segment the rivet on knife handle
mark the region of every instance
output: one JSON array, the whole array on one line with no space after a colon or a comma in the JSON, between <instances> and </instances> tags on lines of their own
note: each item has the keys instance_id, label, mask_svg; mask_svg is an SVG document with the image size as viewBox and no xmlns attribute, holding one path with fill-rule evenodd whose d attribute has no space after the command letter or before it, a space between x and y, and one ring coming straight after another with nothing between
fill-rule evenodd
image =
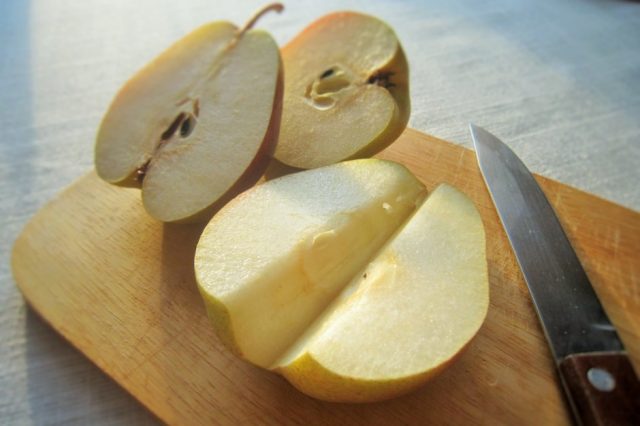
<instances>
[{"instance_id":1,"label":"rivet on knife handle","mask_svg":"<svg viewBox=\"0 0 640 426\"><path fill-rule=\"evenodd\" d=\"M481 172L521 269L548 341L576 420L583 425L640 425L640 383L626 355L623 344L602 306L552 207L533 176L513 151L496 137L480 127L469 125Z\"/></svg>"},{"instance_id":2,"label":"rivet on knife handle","mask_svg":"<svg viewBox=\"0 0 640 426\"><path fill-rule=\"evenodd\" d=\"M574 412L579 416L579 421L585 426L624 425L640 425L640 384L626 354L609 352L611 353L597 353L570 355L559 363L559 372Z\"/></svg>"}]
</instances>

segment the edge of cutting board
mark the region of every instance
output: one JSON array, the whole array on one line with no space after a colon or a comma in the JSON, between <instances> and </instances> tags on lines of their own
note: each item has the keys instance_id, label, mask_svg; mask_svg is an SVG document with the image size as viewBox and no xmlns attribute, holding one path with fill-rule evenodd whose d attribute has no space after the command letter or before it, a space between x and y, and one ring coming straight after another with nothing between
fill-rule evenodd
<instances>
[{"instance_id":1,"label":"edge of cutting board","mask_svg":"<svg viewBox=\"0 0 640 426\"><path fill-rule=\"evenodd\" d=\"M93 172L79 179L45 206L27 225L15 244L12 259L14 277L26 300L50 325L165 422L177 424L234 424L258 420L271 424L340 422L344 424L443 423L561 424L570 422L550 355L521 274L476 165L474 152L408 128L397 142L378 156L405 164L431 190L440 182L448 182L470 195L481 214L487 234L487 257L490 277L491 303L486 323L457 362L437 378L412 394L385 402L362 405L326 403L302 395L280 377L251 366L235 358L220 344L208 321L194 281L192 262L196 243L203 225L165 225L150 219L140 205L139 191L114 187L100 181ZM613 322L617 325L637 371L640 364L640 227L639 213L554 181L537 177L559 216Z\"/></svg>"}]
</instances>

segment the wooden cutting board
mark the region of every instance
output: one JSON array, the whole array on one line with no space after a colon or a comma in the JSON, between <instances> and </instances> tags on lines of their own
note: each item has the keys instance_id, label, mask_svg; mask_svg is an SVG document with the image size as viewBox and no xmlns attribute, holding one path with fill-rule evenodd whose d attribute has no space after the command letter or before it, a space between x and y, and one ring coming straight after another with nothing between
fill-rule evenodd
<instances>
[{"instance_id":1,"label":"wooden cutting board","mask_svg":"<svg viewBox=\"0 0 640 426\"><path fill-rule=\"evenodd\" d=\"M388 402L356 405L320 402L298 392L283 379L238 360L221 345L208 322L194 279L192 257L203 225L165 225L149 218L141 207L139 191L108 186L91 173L76 182L44 208L29 223L15 244L12 262L16 282L31 306L67 339L160 418L170 424L470 424L565 424L570 421L551 357L520 272L476 164L474 152L409 129L382 157L406 164L431 190L440 182L449 182L469 195L480 211L486 228L491 301L487 320L468 349L451 368L416 392ZM538 177L631 355L636 371L640 371L640 214L546 178Z\"/></svg>"}]
</instances>

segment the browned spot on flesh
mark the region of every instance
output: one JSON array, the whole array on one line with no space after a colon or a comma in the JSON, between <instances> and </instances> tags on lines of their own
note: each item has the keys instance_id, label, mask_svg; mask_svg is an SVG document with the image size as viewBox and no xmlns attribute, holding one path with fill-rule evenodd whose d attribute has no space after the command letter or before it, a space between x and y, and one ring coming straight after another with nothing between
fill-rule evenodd
<instances>
[{"instance_id":1,"label":"browned spot on flesh","mask_svg":"<svg viewBox=\"0 0 640 426\"><path fill-rule=\"evenodd\" d=\"M195 117L199 117L200 107L199 103L199 99L196 99L193 103L193 108Z\"/></svg>"}]
</instances>

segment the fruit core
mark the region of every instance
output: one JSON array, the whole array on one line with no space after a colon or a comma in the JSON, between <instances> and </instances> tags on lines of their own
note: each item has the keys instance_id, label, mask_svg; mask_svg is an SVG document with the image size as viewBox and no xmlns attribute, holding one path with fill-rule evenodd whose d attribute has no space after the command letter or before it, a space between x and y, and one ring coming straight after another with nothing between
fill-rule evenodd
<instances>
[{"instance_id":1,"label":"fruit core","mask_svg":"<svg viewBox=\"0 0 640 426\"><path fill-rule=\"evenodd\" d=\"M152 154L136 171L136 179L140 184L143 181L154 155L165 145L171 141L174 140L176 135L182 139L188 138L192 133L197 124L197 119L200 110L199 99L196 99L192 101L191 100L192 112L181 111L162 134ZM177 104L180 106L188 102L191 99L187 99Z\"/></svg>"},{"instance_id":2,"label":"fruit core","mask_svg":"<svg viewBox=\"0 0 640 426\"><path fill-rule=\"evenodd\" d=\"M372 74L362 82L358 82L360 79L355 73L348 68L339 64L328 68L316 77L307 87L305 97L309 103L317 109L324 110L332 108L336 103L339 97L343 96L357 87L366 84L374 84L386 88L390 88L396 86L390 81L395 73L377 71Z\"/></svg>"},{"instance_id":3,"label":"fruit core","mask_svg":"<svg viewBox=\"0 0 640 426\"><path fill-rule=\"evenodd\" d=\"M202 85L208 83L210 75L218 71L218 67L214 67L207 76L202 78L193 84L188 95L174 105L178 112L171 123L161 135L153 148L153 151L144 158L141 165L136 170L136 181L141 185L149 169L152 165L153 159L163 147L169 143L175 143L188 138L193 132L197 124L200 111L200 100L194 96L202 90ZM279 3L271 3L259 10L243 27L238 30L236 35L228 45L226 50L232 49L237 43L255 24L263 15L271 11L275 11L279 13L283 10L284 6Z\"/></svg>"}]
</instances>

